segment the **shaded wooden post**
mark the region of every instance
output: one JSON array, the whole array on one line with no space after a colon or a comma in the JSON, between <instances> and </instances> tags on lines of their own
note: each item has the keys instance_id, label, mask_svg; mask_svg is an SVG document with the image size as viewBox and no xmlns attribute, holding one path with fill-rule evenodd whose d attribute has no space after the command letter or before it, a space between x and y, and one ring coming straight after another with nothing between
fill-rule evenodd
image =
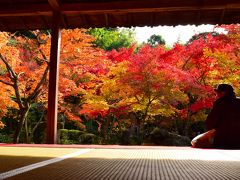
<instances>
[{"instance_id":1,"label":"shaded wooden post","mask_svg":"<svg viewBox=\"0 0 240 180\"><path fill-rule=\"evenodd\" d=\"M60 19L60 12L55 11L53 12L52 25L52 31L50 58L50 64L49 81L48 98L48 102L47 131L47 144L56 144L57 142L57 117L58 97L58 84L59 70L60 50L60 42L61 40L60 35L61 37L59 25Z\"/></svg>"}]
</instances>

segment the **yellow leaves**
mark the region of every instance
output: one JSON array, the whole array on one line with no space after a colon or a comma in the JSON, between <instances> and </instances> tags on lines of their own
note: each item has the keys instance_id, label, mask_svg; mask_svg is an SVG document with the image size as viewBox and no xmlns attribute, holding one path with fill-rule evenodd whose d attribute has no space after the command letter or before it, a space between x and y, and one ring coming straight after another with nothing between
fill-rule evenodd
<instances>
[{"instance_id":1,"label":"yellow leaves","mask_svg":"<svg viewBox=\"0 0 240 180\"><path fill-rule=\"evenodd\" d=\"M188 98L186 94L178 89L179 88L172 88L169 92L164 95L167 96L168 101L169 99L170 104L178 104L178 102L185 103L183 102L188 102Z\"/></svg>"},{"instance_id":2,"label":"yellow leaves","mask_svg":"<svg viewBox=\"0 0 240 180\"><path fill-rule=\"evenodd\" d=\"M0 129L3 129L5 125L4 125L2 121L0 121Z\"/></svg>"},{"instance_id":3,"label":"yellow leaves","mask_svg":"<svg viewBox=\"0 0 240 180\"><path fill-rule=\"evenodd\" d=\"M193 117L191 117L193 121L205 121L207 117L207 114L203 111L200 111L196 112L196 113L191 116Z\"/></svg>"},{"instance_id":4,"label":"yellow leaves","mask_svg":"<svg viewBox=\"0 0 240 180\"><path fill-rule=\"evenodd\" d=\"M116 99L120 100L123 99L130 98L132 92L133 92L131 88L127 85L120 82L121 77L125 74L126 70L126 64L123 62L113 66L110 66L110 70L106 76L101 78L102 79L102 83L101 90L102 94L105 98L106 99Z\"/></svg>"},{"instance_id":5,"label":"yellow leaves","mask_svg":"<svg viewBox=\"0 0 240 180\"><path fill-rule=\"evenodd\" d=\"M117 64L118 65L112 66L110 68L110 73L109 71L108 76L114 76L115 78L119 78L125 74L127 69L127 63L124 61Z\"/></svg>"},{"instance_id":6,"label":"yellow leaves","mask_svg":"<svg viewBox=\"0 0 240 180\"><path fill-rule=\"evenodd\" d=\"M19 52L20 54L19 50L14 47L10 46L2 46L0 49L0 51L1 55L5 57L5 58L8 62L8 63L14 67L17 67L19 64Z\"/></svg>"},{"instance_id":7,"label":"yellow leaves","mask_svg":"<svg viewBox=\"0 0 240 180\"><path fill-rule=\"evenodd\" d=\"M83 108L86 112L86 110L89 111L97 111L108 110L109 108L109 106L106 101L102 100L100 100L96 98L97 99L91 99L91 100L89 99L85 102L87 103L83 105Z\"/></svg>"},{"instance_id":8,"label":"yellow leaves","mask_svg":"<svg viewBox=\"0 0 240 180\"><path fill-rule=\"evenodd\" d=\"M121 106L119 107L123 106L127 106L130 107L138 102L136 100L134 97L129 96L127 97L126 97L120 100L117 104L117 106Z\"/></svg>"},{"instance_id":9,"label":"yellow leaves","mask_svg":"<svg viewBox=\"0 0 240 180\"><path fill-rule=\"evenodd\" d=\"M211 72L210 72L208 77L209 81L209 83L213 85L219 83L219 79L221 79L222 82L234 83L238 81L239 81L240 77L239 74L240 70L239 58L235 56L234 52L230 53L230 52L223 51L220 49L216 49L214 52L208 49L205 49L204 54L205 57L210 57L215 59L215 62L214 67Z\"/></svg>"},{"instance_id":10,"label":"yellow leaves","mask_svg":"<svg viewBox=\"0 0 240 180\"><path fill-rule=\"evenodd\" d=\"M8 33L4 32L0 32L0 49L7 44L9 37Z\"/></svg>"},{"instance_id":11,"label":"yellow leaves","mask_svg":"<svg viewBox=\"0 0 240 180\"><path fill-rule=\"evenodd\" d=\"M7 111L7 107L13 107L17 108L17 104L10 98L14 95L13 88L6 86L1 83L0 84L0 103L1 101L0 106L0 117L2 117Z\"/></svg>"},{"instance_id":12,"label":"yellow leaves","mask_svg":"<svg viewBox=\"0 0 240 180\"><path fill-rule=\"evenodd\" d=\"M118 97L118 91L119 93L120 89L117 84L116 80L110 80L112 79L103 81L103 84L101 88L102 95L107 98L112 97L113 99L116 94Z\"/></svg>"},{"instance_id":13,"label":"yellow leaves","mask_svg":"<svg viewBox=\"0 0 240 180\"><path fill-rule=\"evenodd\" d=\"M160 108L154 109L154 112L153 110L149 112L149 115L160 115L166 117L170 117L174 115L175 113L176 115L176 111L177 111L174 107L166 105L161 105Z\"/></svg>"},{"instance_id":14,"label":"yellow leaves","mask_svg":"<svg viewBox=\"0 0 240 180\"><path fill-rule=\"evenodd\" d=\"M217 59L219 61L215 61L215 63L221 63L219 62L223 63L228 62L226 61L230 58L229 57L226 53L222 52L221 51L216 49L214 52L208 48L205 48L204 51L204 56L205 58L212 57Z\"/></svg>"},{"instance_id":15,"label":"yellow leaves","mask_svg":"<svg viewBox=\"0 0 240 180\"><path fill-rule=\"evenodd\" d=\"M238 33L233 33L235 34L230 34L228 35L230 38L235 39L239 41L240 41L240 34Z\"/></svg>"},{"instance_id":16,"label":"yellow leaves","mask_svg":"<svg viewBox=\"0 0 240 180\"><path fill-rule=\"evenodd\" d=\"M173 115L177 112L177 109L176 109L172 106L168 104L164 103L162 103L159 101L154 101L156 102L152 102L149 107L147 111L147 114L152 116L159 115L166 117L169 117ZM143 103L138 103L132 104L132 108L134 112L143 111L143 112L145 111L147 106L147 102Z\"/></svg>"}]
</instances>

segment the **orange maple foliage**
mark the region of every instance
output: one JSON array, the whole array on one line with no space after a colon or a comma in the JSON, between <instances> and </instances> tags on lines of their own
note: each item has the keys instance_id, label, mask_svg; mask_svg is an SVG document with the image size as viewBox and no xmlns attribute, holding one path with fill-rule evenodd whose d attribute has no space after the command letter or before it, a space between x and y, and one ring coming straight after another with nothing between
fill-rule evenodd
<instances>
[{"instance_id":1,"label":"orange maple foliage","mask_svg":"<svg viewBox=\"0 0 240 180\"><path fill-rule=\"evenodd\" d=\"M2 112L6 112L8 107L12 107L13 106L19 110L19 114L18 125L15 132L14 138L14 142L18 143L20 132L26 119L27 115L32 103L35 102L41 98L46 99L46 96L43 95L44 89L46 89L46 79L48 72L48 60L47 56L43 53L42 48L42 42L38 42L38 38L39 33L40 32L36 31L32 33L35 34L35 38L24 37L24 35L18 35L7 33L1 33L0 60L0 67L1 71L0 78L0 82L5 86L1 86L1 92L6 94L2 98L7 101L4 108L3 106ZM28 132L26 132L26 136L28 136Z\"/></svg>"},{"instance_id":2,"label":"orange maple foliage","mask_svg":"<svg viewBox=\"0 0 240 180\"><path fill-rule=\"evenodd\" d=\"M1 105L1 115L5 115L7 108L12 104L21 111L24 119L20 121L22 126L25 121L25 117L32 102L40 102L46 105L47 99L48 63L50 55L50 47L51 39L50 37L38 31L31 32L36 35L36 38L27 38L23 36L18 36L8 33L0 33L0 53L1 57L0 66L1 73L0 80L6 86L1 86L1 93L5 93L0 100L5 103ZM93 47L94 38L86 33L84 29L75 29L73 30L62 30L61 35L61 54L59 74L59 110L64 113L68 119L81 121L78 113L80 106L69 103L64 100L64 97L71 96L77 96L84 93L89 89L94 88L95 84L98 80L98 75L104 72L103 63L104 65L103 53L100 49ZM93 79L97 80L94 83Z\"/></svg>"},{"instance_id":3,"label":"orange maple foliage","mask_svg":"<svg viewBox=\"0 0 240 180\"><path fill-rule=\"evenodd\" d=\"M69 103L64 101L64 97L73 96L77 97L80 95L84 95L88 91L95 88L97 82L99 82L99 75L104 72L104 52L98 48L94 47L92 43L95 39L91 36L85 33L87 31L84 29L75 29L71 30L62 30L61 35L61 56L59 72L59 106L62 106L58 109L65 114L68 119L73 120L81 121L78 113L82 105Z\"/></svg>"}]
</instances>

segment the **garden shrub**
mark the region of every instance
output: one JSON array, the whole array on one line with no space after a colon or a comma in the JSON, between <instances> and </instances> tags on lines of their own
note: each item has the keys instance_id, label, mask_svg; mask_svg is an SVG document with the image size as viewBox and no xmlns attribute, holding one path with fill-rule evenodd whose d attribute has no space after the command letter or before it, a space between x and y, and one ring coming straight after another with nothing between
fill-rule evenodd
<instances>
[{"instance_id":1,"label":"garden shrub","mask_svg":"<svg viewBox=\"0 0 240 180\"><path fill-rule=\"evenodd\" d=\"M143 139L141 135L136 136L138 135L134 135L130 137L130 145L141 145L143 141Z\"/></svg>"},{"instance_id":2,"label":"garden shrub","mask_svg":"<svg viewBox=\"0 0 240 180\"><path fill-rule=\"evenodd\" d=\"M81 134L79 138L79 143L82 144L92 144L96 141L95 140L96 135L89 133L83 133L85 134Z\"/></svg>"},{"instance_id":3,"label":"garden shrub","mask_svg":"<svg viewBox=\"0 0 240 180\"><path fill-rule=\"evenodd\" d=\"M203 121L194 121L196 122L192 122L191 126L190 126L193 133L194 131L193 137L194 137L199 134L201 134L205 132L206 132L205 122Z\"/></svg>"},{"instance_id":4,"label":"garden shrub","mask_svg":"<svg viewBox=\"0 0 240 180\"><path fill-rule=\"evenodd\" d=\"M68 139L74 142L72 143L75 144L79 144L79 138L84 132L83 131L75 130L68 130Z\"/></svg>"},{"instance_id":5,"label":"garden shrub","mask_svg":"<svg viewBox=\"0 0 240 180\"><path fill-rule=\"evenodd\" d=\"M68 144L68 130L66 129L61 129L59 130L60 138L60 144Z\"/></svg>"},{"instance_id":6,"label":"garden shrub","mask_svg":"<svg viewBox=\"0 0 240 180\"><path fill-rule=\"evenodd\" d=\"M3 134L0 133L0 143L12 143L13 141L13 137L12 139L9 135Z\"/></svg>"},{"instance_id":7,"label":"garden shrub","mask_svg":"<svg viewBox=\"0 0 240 180\"><path fill-rule=\"evenodd\" d=\"M167 130L156 127L150 134L150 138L151 142L155 143L157 145L175 146L188 146L192 145L190 143L191 140L188 137L179 135L177 134L168 132Z\"/></svg>"},{"instance_id":8,"label":"garden shrub","mask_svg":"<svg viewBox=\"0 0 240 180\"><path fill-rule=\"evenodd\" d=\"M129 145L130 143L130 131L129 130L126 130L122 131L121 135L122 133L120 140L120 144L125 145Z\"/></svg>"},{"instance_id":9,"label":"garden shrub","mask_svg":"<svg viewBox=\"0 0 240 180\"><path fill-rule=\"evenodd\" d=\"M95 135L90 133L86 133L82 131L76 130L61 129L60 128L59 133L60 141L59 139L60 144L90 144L94 143L95 139Z\"/></svg>"},{"instance_id":10,"label":"garden shrub","mask_svg":"<svg viewBox=\"0 0 240 180\"><path fill-rule=\"evenodd\" d=\"M32 141L37 144L40 144L45 143L46 139L46 122L43 122L39 124L39 125L33 134L33 138Z\"/></svg>"}]
</instances>

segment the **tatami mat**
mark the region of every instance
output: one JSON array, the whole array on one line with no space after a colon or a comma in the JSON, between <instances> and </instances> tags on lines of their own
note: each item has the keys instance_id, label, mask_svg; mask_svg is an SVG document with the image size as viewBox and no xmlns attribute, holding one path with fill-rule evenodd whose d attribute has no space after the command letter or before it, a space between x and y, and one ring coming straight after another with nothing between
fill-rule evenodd
<instances>
[{"instance_id":1,"label":"tatami mat","mask_svg":"<svg viewBox=\"0 0 240 180\"><path fill-rule=\"evenodd\" d=\"M240 150L213 150L169 147L167 148L163 147L155 148L143 148L139 147L130 149L121 148L117 149L93 149L90 151L75 157L71 158L39 168L11 177L8 179L15 179L19 180L24 179L31 179L36 180L40 179L44 180L48 179L55 180L67 179L92 180L96 179L111 180L119 179L140 180L140 179L147 180L155 179L164 180L226 180L240 180ZM51 149L57 152L56 148ZM75 151L80 151L76 147ZM66 149L62 148L62 152ZM15 158L18 160L19 156Z\"/></svg>"}]
</instances>

